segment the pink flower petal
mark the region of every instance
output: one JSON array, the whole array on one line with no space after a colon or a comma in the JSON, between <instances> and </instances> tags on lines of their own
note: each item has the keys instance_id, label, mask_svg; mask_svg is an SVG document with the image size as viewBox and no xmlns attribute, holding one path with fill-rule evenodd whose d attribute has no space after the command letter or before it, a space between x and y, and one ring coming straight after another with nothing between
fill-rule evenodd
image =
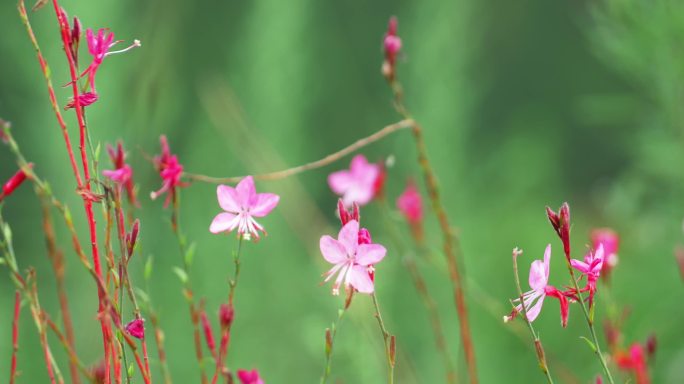
<instances>
[{"instance_id":1,"label":"pink flower petal","mask_svg":"<svg viewBox=\"0 0 684 384\"><path fill-rule=\"evenodd\" d=\"M379 262L385 257L386 253L386 249L382 245L376 244L362 244L358 246L356 257L356 263L365 266L371 265L375 264Z\"/></svg>"},{"instance_id":2,"label":"pink flower petal","mask_svg":"<svg viewBox=\"0 0 684 384\"><path fill-rule=\"evenodd\" d=\"M550 267L551 249L551 244L548 244L545 250L544 257L545 274L546 282L548 282L549 275L550 271Z\"/></svg>"},{"instance_id":3,"label":"pink flower petal","mask_svg":"<svg viewBox=\"0 0 684 384\"><path fill-rule=\"evenodd\" d=\"M541 295L535 304L530 308L526 308L527 312L527 319L531 322L535 320L538 316L541 310L545 296L546 295L542 294Z\"/></svg>"},{"instance_id":4,"label":"pink flower petal","mask_svg":"<svg viewBox=\"0 0 684 384\"><path fill-rule=\"evenodd\" d=\"M355 156L352 160L350 164L350 169L353 174L357 175L365 173L367 171L369 164L365 156L361 154Z\"/></svg>"},{"instance_id":5,"label":"pink flower petal","mask_svg":"<svg viewBox=\"0 0 684 384\"><path fill-rule=\"evenodd\" d=\"M256 201L257 197L253 177L251 176L247 176L240 181L236 187L237 194L242 207L249 207L253 206Z\"/></svg>"},{"instance_id":6,"label":"pink flower petal","mask_svg":"<svg viewBox=\"0 0 684 384\"><path fill-rule=\"evenodd\" d=\"M330 236L325 235L321 237L319 246L325 260L332 264L338 264L343 263L348 260L348 255L345 246L341 243Z\"/></svg>"},{"instance_id":7,"label":"pink flower petal","mask_svg":"<svg viewBox=\"0 0 684 384\"><path fill-rule=\"evenodd\" d=\"M217 195L219 204L222 209L228 212L236 213L240 212L240 200L237 191L232 187L224 185L219 185L217 188Z\"/></svg>"},{"instance_id":8,"label":"pink flower petal","mask_svg":"<svg viewBox=\"0 0 684 384\"><path fill-rule=\"evenodd\" d=\"M348 170L343 170L332 173L328 176L328 183L332 191L336 194L340 195L344 195L347 190L353 185L354 179Z\"/></svg>"},{"instance_id":9,"label":"pink flower petal","mask_svg":"<svg viewBox=\"0 0 684 384\"><path fill-rule=\"evenodd\" d=\"M531 265L529 275L529 283L530 287L534 290L539 290L544 288L547 284L548 279L546 273L546 267L544 263L540 260L534 260Z\"/></svg>"},{"instance_id":10,"label":"pink flower petal","mask_svg":"<svg viewBox=\"0 0 684 384\"><path fill-rule=\"evenodd\" d=\"M584 262L575 259L571 259L570 262L572 267L585 274L589 272L590 268L588 264Z\"/></svg>"},{"instance_id":11,"label":"pink flower petal","mask_svg":"<svg viewBox=\"0 0 684 384\"><path fill-rule=\"evenodd\" d=\"M358 265L355 265L350 272L350 284L357 290L361 293L370 294L374 292L374 284L369 275L366 267Z\"/></svg>"},{"instance_id":12,"label":"pink flower petal","mask_svg":"<svg viewBox=\"0 0 684 384\"><path fill-rule=\"evenodd\" d=\"M338 238L339 242L343 244L346 249L348 255L355 255L358 245L358 241L359 223L355 220L351 220L339 231Z\"/></svg>"},{"instance_id":13,"label":"pink flower petal","mask_svg":"<svg viewBox=\"0 0 684 384\"><path fill-rule=\"evenodd\" d=\"M218 214L213 220L210 226L210 232L217 234L226 231L232 231L237 225L239 221L239 216L227 212L223 212Z\"/></svg>"},{"instance_id":14,"label":"pink flower petal","mask_svg":"<svg viewBox=\"0 0 684 384\"><path fill-rule=\"evenodd\" d=\"M251 207L250 211L251 215L257 217L261 217L265 216L269 213L276 207L279 202L280 197L278 195L270 193L261 193L257 195L257 199L255 205Z\"/></svg>"}]
</instances>

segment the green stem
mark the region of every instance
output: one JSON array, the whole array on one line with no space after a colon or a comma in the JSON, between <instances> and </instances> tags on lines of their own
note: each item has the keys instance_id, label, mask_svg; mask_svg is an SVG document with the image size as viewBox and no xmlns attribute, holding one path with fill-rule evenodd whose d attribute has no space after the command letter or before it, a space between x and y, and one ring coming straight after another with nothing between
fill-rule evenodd
<instances>
[{"instance_id":1,"label":"green stem","mask_svg":"<svg viewBox=\"0 0 684 384\"><path fill-rule=\"evenodd\" d=\"M375 310L375 316L382 334L384 343L387 361L388 369L388 384L394 384L394 354L392 350L391 341L392 336L390 334L387 330L383 321L377 297L375 291L371 295Z\"/></svg>"},{"instance_id":2,"label":"green stem","mask_svg":"<svg viewBox=\"0 0 684 384\"><path fill-rule=\"evenodd\" d=\"M347 305L345 304L342 309L338 310L338 315L337 319L333 323L331 329L326 330L326 346L325 350L326 356L326 362L324 372L321 379L320 384L326 384L331 372L332 357L337 331L340 325L346 310ZM330 335L328 339L328 334Z\"/></svg>"}]
</instances>

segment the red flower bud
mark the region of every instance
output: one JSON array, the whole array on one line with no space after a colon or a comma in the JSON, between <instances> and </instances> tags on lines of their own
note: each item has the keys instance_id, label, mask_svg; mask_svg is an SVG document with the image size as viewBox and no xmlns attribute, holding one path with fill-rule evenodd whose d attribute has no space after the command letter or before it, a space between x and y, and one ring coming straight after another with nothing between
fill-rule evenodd
<instances>
[{"instance_id":1,"label":"red flower bud","mask_svg":"<svg viewBox=\"0 0 684 384\"><path fill-rule=\"evenodd\" d=\"M140 318L133 320L127 324L126 324L124 328L127 333L132 336L139 339L144 339L144 320Z\"/></svg>"},{"instance_id":2,"label":"red flower bud","mask_svg":"<svg viewBox=\"0 0 684 384\"><path fill-rule=\"evenodd\" d=\"M351 211L347 211L342 200L343 199L338 199L338 212L339 216L342 226L346 225L349 221L354 220L360 223L360 216L358 204L353 202Z\"/></svg>"},{"instance_id":3,"label":"red flower bud","mask_svg":"<svg viewBox=\"0 0 684 384\"><path fill-rule=\"evenodd\" d=\"M6 197L12 194L27 178L26 172L22 169L20 169L4 184L0 193L0 202ZM31 169L34 165L31 163L29 163L27 168Z\"/></svg>"},{"instance_id":4,"label":"red flower bud","mask_svg":"<svg viewBox=\"0 0 684 384\"><path fill-rule=\"evenodd\" d=\"M232 305L226 304L222 304L219 310L219 317L220 323L222 328L228 328L232 324L234 317L234 310Z\"/></svg>"}]
</instances>

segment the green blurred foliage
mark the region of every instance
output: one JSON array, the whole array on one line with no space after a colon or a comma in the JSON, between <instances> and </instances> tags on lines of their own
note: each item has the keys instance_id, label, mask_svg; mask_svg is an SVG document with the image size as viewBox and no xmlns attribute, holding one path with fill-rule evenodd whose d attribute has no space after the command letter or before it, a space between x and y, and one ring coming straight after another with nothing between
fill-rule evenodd
<instances>
[{"instance_id":1,"label":"green blurred foliage","mask_svg":"<svg viewBox=\"0 0 684 384\"><path fill-rule=\"evenodd\" d=\"M88 3L65 0L62 5L88 28L109 27L121 40L141 39L143 48L107 59L98 74L99 101L88 109L89 126L97 143L124 139L140 190L141 246L131 265L133 281L142 286L146 259L155 255L149 293L159 312L175 383L198 382L190 321L173 268L182 262L163 204L147 197L160 183L148 157L157 152L159 134L168 134L172 148L189 172L220 176L265 172L317 159L398 119L391 106L391 95L380 73L381 40L389 15L398 15L404 46L399 70L408 106L423 126L448 211L462 238L472 326L482 383L542 382L528 334L500 321L514 292L510 252L515 245L524 249L521 271L551 242L555 248L550 281L559 286L567 281L559 245L545 219L543 207L568 201L573 209L573 249L584 250L590 228L610 225L622 235L621 260L610 287L599 293L598 319L621 308L632 308L624 330L626 342L641 341L654 331L660 343L652 370L655 382L684 382L682 282L671 253L682 240L684 136L683 92L684 80L684 6L678 0L527 1L355 1L339 2L258 0L249 2L111 1ZM245 244L229 366L259 369L268 383L316 383L324 365L324 335L342 302L319 282L327 266L317 252L319 236L337 232L333 196L326 184L327 173L347 166L349 158L333 165L283 181L257 183L257 188L282 194L282 202L276 213L263 220L270 235L258 244ZM2 69L0 79L0 117L13 122L13 131L28 158L71 208L85 239L86 228L74 182L35 56L11 1L0 6ZM382 208L374 204L363 209L363 219L377 242L387 244L390 256L378 267L377 289L388 327L399 339L398 383L443 382L443 368L435 350L427 316L401 262L400 248L385 231ZM210 235L207 225L219 210L213 185L195 183L182 191L182 224L188 239L198 244L191 274L196 293L205 299L215 326L218 306L225 299L235 237ZM385 380L382 344L368 298L358 296L340 329L333 364L333 379L348 383L376 383ZM556 303L549 301L535 324L546 346L552 372L562 381L568 371L580 382L589 382L601 369L580 336L588 334L578 307L572 307L569 328L560 328ZM60 321L52 274L41 238L39 206L26 186L3 207L13 229L20 266L37 268L42 305ZM56 229L67 257L67 284L78 334L76 348L88 365L100 358L95 285L71 252L65 228ZM454 361L464 370L450 285L440 253L440 236L433 215L427 215L426 232L434 258L418 263L440 308ZM389 171L387 194L391 204L409 178L419 179L412 140L405 131L362 150L373 161L393 154L397 163ZM69 97L68 76L53 10L48 7L30 16L63 105ZM26 308L22 314L19 359L20 383L46 382L37 336ZM0 280L0 356L9 356L12 288L9 278ZM4 149L0 153L0 180L15 172L14 158ZM77 138L73 113L66 113L73 140ZM66 361L57 341L50 338L58 359ZM9 359L1 358L0 373L8 372ZM155 356L152 363L154 377L160 378Z\"/></svg>"}]
</instances>

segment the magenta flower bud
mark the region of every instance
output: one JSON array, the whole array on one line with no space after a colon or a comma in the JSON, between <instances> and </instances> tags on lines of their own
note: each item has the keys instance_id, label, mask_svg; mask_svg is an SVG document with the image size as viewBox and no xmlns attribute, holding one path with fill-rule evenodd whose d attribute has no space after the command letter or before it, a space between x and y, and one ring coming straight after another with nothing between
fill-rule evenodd
<instances>
[{"instance_id":1,"label":"magenta flower bud","mask_svg":"<svg viewBox=\"0 0 684 384\"><path fill-rule=\"evenodd\" d=\"M255 369L250 371L244 370L237 370L237 376L241 383L242 384L264 384L264 381L260 377L259 372Z\"/></svg>"},{"instance_id":2,"label":"magenta flower bud","mask_svg":"<svg viewBox=\"0 0 684 384\"><path fill-rule=\"evenodd\" d=\"M26 172L22 169L20 169L4 184L0 193L0 202L6 197L12 194L27 178ZM29 162L28 167L32 168L33 164Z\"/></svg>"},{"instance_id":3,"label":"magenta flower bud","mask_svg":"<svg viewBox=\"0 0 684 384\"><path fill-rule=\"evenodd\" d=\"M200 314L200 318L202 325L203 331L207 345L209 349L213 353L215 353L216 347L215 339L214 337L212 328L205 311L203 309Z\"/></svg>"},{"instance_id":4,"label":"magenta flower bud","mask_svg":"<svg viewBox=\"0 0 684 384\"><path fill-rule=\"evenodd\" d=\"M651 334L648 338L646 342L646 352L648 357L651 358L655 353L657 349L657 341L656 336L655 334Z\"/></svg>"},{"instance_id":5,"label":"magenta flower bud","mask_svg":"<svg viewBox=\"0 0 684 384\"><path fill-rule=\"evenodd\" d=\"M126 236L126 242L128 254L129 259L133 254L134 249L137 242L139 233L140 226L140 222L137 218L133 224L130 232Z\"/></svg>"},{"instance_id":6,"label":"magenta flower bud","mask_svg":"<svg viewBox=\"0 0 684 384\"><path fill-rule=\"evenodd\" d=\"M555 212L548 207L546 209L547 215L552 226L560 238L563 244L565 256L568 261L570 260L570 211L569 206L566 201L559 209L558 213Z\"/></svg>"},{"instance_id":7,"label":"magenta flower bud","mask_svg":"<svg viewBox=\"0 0 684 384\"><path fill-rule=\"evenodd\" d=\"M359 245L366 244L372 244L372 238L370 232L365 228L361 228L358 233L358 243Z\"/></svg>"},{"instance_id":8,"label":"magenta flower bud","mask_svg":"<svg viewBox=\"0 0 684 384\"><path fill-rule=\"evenodd\" d=\"M132 336L138 339L144 339L144 320L140 318L133 320L127 324L126 324L124 328L127 333Z\"/></svg>"},{"instance_id":9,"label":"magenta flower bud","mask_svg":"<svg viewBox=\"0 0 684 384\"><path fill-rule=\"evenodd\" d=\"M232 305L226 304L221 304L219 311L219 320L222 328L226 328L230 327L234 319L234 310Z\"/></svg>"},{"instance_id":10,"label":"magenta flower bud","mask_svg":"<svg viewBox=\"0 0 684 384\"><path fill-rule=\"evenodd\" d=\"M406 188L397 200L396 205L399 210L410 224L419 224L423 218L423 207L421 195L413 182L409 182Z\"/></svg>"},{"instance_id":11,"label":"magenta flower bud","mask_svg":"<svg viewBox=\"0 0 684 384\"><path fill-rule=\"evenodd\" d=\"M346 225L350 220L360 221L360 217L359 208L357 203L352 203L352 207L351 212L347 210L342 199L338 199L338 213L342 226Z\"/></svg>"}]
</instances>

